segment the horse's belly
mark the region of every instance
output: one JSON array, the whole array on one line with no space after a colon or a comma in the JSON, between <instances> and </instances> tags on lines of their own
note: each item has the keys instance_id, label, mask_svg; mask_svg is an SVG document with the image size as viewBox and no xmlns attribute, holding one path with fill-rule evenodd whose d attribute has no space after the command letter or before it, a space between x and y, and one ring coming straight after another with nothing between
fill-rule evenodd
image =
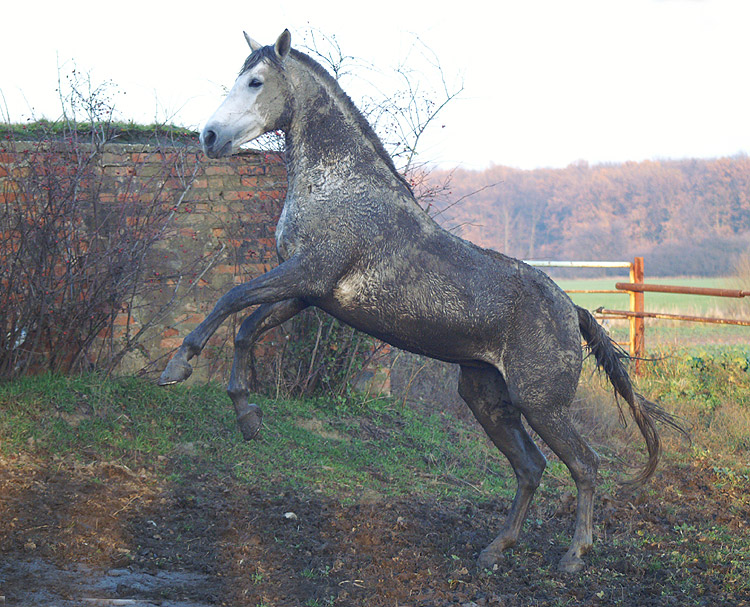
<instances>
[{"instance_id":1,"label":"horse's belly","mask_svg":"<svg viewBox=\"0 0 750 607\"><path fill-rule=\"evenodd\" d=\"M361 310L354 313L328 310L335 316L356 329L398 348L429 357L456 363L481 360L489 363L494 359L493 352L497 350L490 346L487 339L472 339L467 332L452 330L435 322L427 322L418 318L384 318L380 316L364 314Z\"/></svg>"},{"instance_id":2,"label":"horse's belly","mask_svg":"<svg viewBox=\"0 0 750 607\"><path fill-rule=\"evenodd\" d=\"M503 332L497 322L498 317L489 310L478 311L476 305L456 297L456 293L432 292L428 289L374 288L362 276L340 283L335 290L333 296L317 303L323 309L353 327L401 349L452 362L493 359L492 353L497 351Z\"/></svg>"}]
</instances>

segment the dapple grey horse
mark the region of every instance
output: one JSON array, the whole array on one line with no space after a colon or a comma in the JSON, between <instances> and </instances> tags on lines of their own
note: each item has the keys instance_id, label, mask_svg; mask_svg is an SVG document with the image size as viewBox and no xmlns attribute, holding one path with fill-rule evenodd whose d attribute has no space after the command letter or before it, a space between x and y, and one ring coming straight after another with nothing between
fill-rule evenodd
<instances>
[{"instance_id":1,"label":"dapple grey horse","mask_svg":"<svg viewBox=\"0 0 750 607\"><path fill-rule=\"evenodd\" d=\"M164 385L184 380L191 373L190 359L200 354L210 336L229 315L251 306L259 306L242 324L235 339L235 357L228 390L244 437L253 439L261 425L261 409L248 402L247 361L251 346L263 332L284 322L308 306L316 306L353 327L402 349L460 365L460 394L498 449L509 459L517 478L517 492L500 535L479 554L479 566L493 567L501 551L515 544L547 461L524 428L522 417L569 469L578 489L576 524L571 546L559 563L562 570L574 573L583 567L582 555L592 547L594 491L599 457L580 436L567 415L581 372L583 336L598 363L628 406L645 440L649 458L638 480L646 480L655 470L661 449L655 419L675 425L675 419L635 392L620 358L624 356L588 311L577 306L546 274L505 255L473 245L441 228L417 203L408 183L398 172L376 134L335 80L310 57L291 48L291 36L287 29L272 46L262 46L245 35L252 51L227 97L206 125L201 136L204 152L211 158L225 157L264 133L277 130L285 133L288 192L275 234L280 264L263 275L231 289L181 345L159 379Z\"/></svg>"}]
</instances>

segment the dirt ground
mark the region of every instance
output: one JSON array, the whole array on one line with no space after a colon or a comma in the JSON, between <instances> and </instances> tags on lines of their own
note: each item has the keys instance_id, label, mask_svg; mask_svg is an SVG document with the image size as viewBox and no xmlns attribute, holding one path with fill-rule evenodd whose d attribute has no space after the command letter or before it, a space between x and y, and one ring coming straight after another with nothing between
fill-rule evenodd
<instances>
[{"instance_id":1,"label":"dirt ground","mask_svg":"<svg viewBox=\"0 0 750 607\"><path fill-rule=\"evenodd\" d=\"M491 540L510 504L505 499L395 499L367 493L345 505L319 494L257 493L215 473L202 473L175 485L149 469L131 469L116 463L79 464L69 460L43 461L21 456L0 461L0 605L160 605L164 607L231 606L466 606L624 605L630 607L662 605L750 606L750 599L731 577L738 571L732 560L750 558L718 543L727 541L701 532L708 522L730 528L740 538L750 535L750 508L747 495L718 480L711 466L662 466L654 481L658 495L621 489L597 499L597 542L583 574L572 576L558 573L555 567L566 548L572 528L573 495L537 500L522 539L493 572L475 568L476 554ZM716 563L714 555L727 553L726 563Z\"/></svg>"}]
</instances>

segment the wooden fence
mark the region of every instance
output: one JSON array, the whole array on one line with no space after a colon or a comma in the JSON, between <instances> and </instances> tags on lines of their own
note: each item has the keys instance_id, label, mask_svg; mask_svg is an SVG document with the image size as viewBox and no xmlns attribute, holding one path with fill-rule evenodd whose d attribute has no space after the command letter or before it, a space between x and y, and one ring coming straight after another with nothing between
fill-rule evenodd
<instances>
[{"instance_id":1,"label":"wooden fence","mask_svg":"<svg viewBox=\"0 0 750 607\"><path fill-rule=\"evenodd\" d=\"M593 312L598 319L628 319L630 323L629 340L627 344L630 356L635 358L635 373L639 374L640 362L645 356L645 318L746 326L750 326L750 320L746 320L706 317L645 311L644 302L644 293L651 292L700 295L705 296L741 298L750 296L750 290L725 289L649 284L644 283L644 257L635 257L633 261L600 262L594 261L526 261L530 265L541 267L618 268L629 268L630 282L615 282L615 289L569 290L568 293L628 293L630 297L629 310L613 310L600 307Z\"/></svg>"}]
</instances>

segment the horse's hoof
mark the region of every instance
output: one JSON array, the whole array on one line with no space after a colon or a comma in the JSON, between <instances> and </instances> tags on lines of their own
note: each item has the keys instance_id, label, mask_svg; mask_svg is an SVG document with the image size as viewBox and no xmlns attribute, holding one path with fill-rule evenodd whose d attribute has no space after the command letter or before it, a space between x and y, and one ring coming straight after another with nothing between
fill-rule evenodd
<instances>
[{"instance_id":1,"label":"horse's hoof","mask_svg":"<svg viewBox=\"0 0 750 607\"><path fill-rule=\"evenodd\" d=\"M192 367L187 361L180 357L174 357L169 362L158 380L158 385L165 386L177 383L185 380L192 374Z\"/></svg>"},{"instance_id":2,"label":"horse's hoof","mask_svg":"<svg viewBox=\"0 0 750 607\"><path fill-rule=\"evenodd\" d=\"M485 569L492 569L500 562L502 553L516 544L516 537L504 531L480 553L477 562L478 567Z\"/></svg>"},{"instance_id":3,"label":"horse's hoof","mask_svg":"<svg viewBox=\"0 0 750 607\"><path fill-rule=\"evenodd\" d=\"M241 415L237 417L237 423L245 441L251 441L256 437L261 427L263 414L261 408L256 404L252 403L247 406L247 410Z\"/></svg>"},{"instance_id":4,"label":"horse's hoof","mask_svg":"<svg viewBox=\"0 0 750 607\"><path fill-rule=\"evenodd\" d=\"M566 554L559 563L558 568L561 572L571 574L576 574L582 571L585 565L584 561L579 557L570 557Z\"/></svg>"},{"instance_id":5,"label":"horse's hoof","mask_svg":"<svg viewBox=\"0 0 750 607\"><path fill-rule=\"evenodd\" d=\"M477 560L477 566L481 569L488 569L492 570L498 563L500 559L500 555L496 551L492 550L488 547L481 552Z\"/></svg>"}]
</instances>

